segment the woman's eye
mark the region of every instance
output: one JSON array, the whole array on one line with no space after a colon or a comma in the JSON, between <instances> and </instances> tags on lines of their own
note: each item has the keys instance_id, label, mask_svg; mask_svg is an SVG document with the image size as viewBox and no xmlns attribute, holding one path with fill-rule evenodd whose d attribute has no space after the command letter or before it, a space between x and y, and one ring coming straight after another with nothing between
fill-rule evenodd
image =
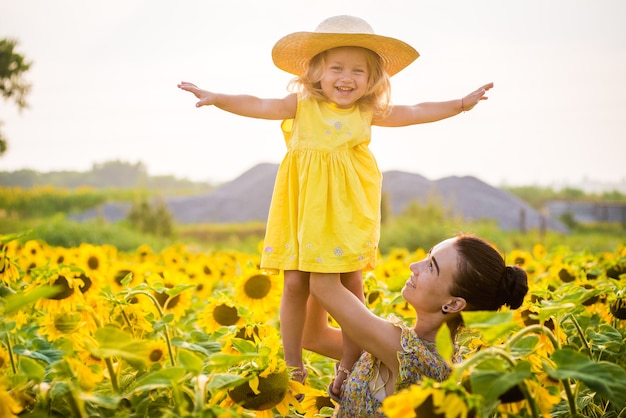
<instances>
[{"instance_id":1,"label":"woman's eye","mask_svg":"<svg viewBox=\"0 0 626 418\"><path fill-rule=\"evenodd\" d=\"M429 271L431 271L432 273L433 269L433 263L431 262L429 262L428 267Z\"/></svg>"}]
</instances>

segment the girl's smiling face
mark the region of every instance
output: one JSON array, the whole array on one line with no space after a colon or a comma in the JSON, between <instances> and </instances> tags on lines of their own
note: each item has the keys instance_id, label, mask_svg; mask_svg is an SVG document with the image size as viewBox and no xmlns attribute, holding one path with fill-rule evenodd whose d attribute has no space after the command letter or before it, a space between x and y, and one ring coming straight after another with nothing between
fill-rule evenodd
<instances>
[{"instance_id":1,"label":"girl's smiling face","mask_svg":"<svg viewBox=\"0 0 626 418\"><path fill-rule=\"evenodd\" d=\"M346 109L351 107L366 93L369 76L369 70L367 64L366 51L361 48L355 47L339 47L327 51L325 59L325 65L323 75L320 81L322 90L329 102L335 104L338 108Z\"/></svg>"}]
</instances>

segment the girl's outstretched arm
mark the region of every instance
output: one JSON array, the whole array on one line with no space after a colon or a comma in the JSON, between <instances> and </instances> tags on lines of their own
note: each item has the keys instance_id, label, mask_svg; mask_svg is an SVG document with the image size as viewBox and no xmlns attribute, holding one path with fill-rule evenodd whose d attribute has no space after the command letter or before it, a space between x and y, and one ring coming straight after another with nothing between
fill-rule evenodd
<instances>
[{"instance_id":1,"label":"girl's outstretched arm","mask_svg":"<svg viewBox=\"0 0 626 418\"><path fill-rule=\"evenodd\" d=\"M277 120L291 119L295 116L297 101L296 95L292 94L280 99L264 99L248 95L233 95L217 93L202 89L192 83L186 82L182 82L177 85L182 90L190 92L200 100L196 103L196 107L213 105L221 109L238 115L255 118Z\"/></svg>"},{"instance_id":2,"label":"girl's outstretched arm","mask_svg":"<svg viewBox=\"0 0 626 418\"><path fill-rule=\"evenodd\" d=\"M413 105L403 105L393 106L389 115L382 119L375 119L372 124L380 126L395 127L438 121L472 109L479 101L488 99L485 93L495 85L493 83L489 83L482 86L476 90L461 98L442 102L426 102Z\"/></svg>"}]
</instances>

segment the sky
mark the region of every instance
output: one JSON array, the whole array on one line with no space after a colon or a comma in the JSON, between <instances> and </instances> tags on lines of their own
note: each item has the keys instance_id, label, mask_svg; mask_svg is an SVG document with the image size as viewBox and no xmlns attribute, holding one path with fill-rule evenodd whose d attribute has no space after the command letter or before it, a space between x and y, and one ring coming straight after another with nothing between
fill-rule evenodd
<instances>
[{"instance_id":1,"label":"sky","mask_svg":"<svg viewBox=\"0 0 626 418\"><path fill-rule=\"evenodd\" d=\"M151 175L166 175L214 183L229 182L259 163L280 163L286 151L278 121L259 120L232 115L213 107L195 108L196 98L175 86L182 80L216 92L273 97L285 97L291 75L273 66L271 50L278 38L296 31L312 31L324 18L345 13L366 19L378 34L398 38L412 45L422 56L392 79L392 104L408 104L459 98L490 81L496 85L473 110L439 122L399 128L373 127L371 147L382 171L398 170L419 174L432 180L450 176L473 176L494 186L575 186L583 182L626 183L626 0L321 0L306 2L283 0L183 0L179 1L151 0L0 0L0 37L18 40L17 51L33 64L23 78L33 86L27 98L29 108L19 111L12 101L0 100L0 128L10 147L0 159L0 171L32 169L42 172L67 170L88 171L96 164L116 160L144 164Z\"/></svg>"}]
</instances>

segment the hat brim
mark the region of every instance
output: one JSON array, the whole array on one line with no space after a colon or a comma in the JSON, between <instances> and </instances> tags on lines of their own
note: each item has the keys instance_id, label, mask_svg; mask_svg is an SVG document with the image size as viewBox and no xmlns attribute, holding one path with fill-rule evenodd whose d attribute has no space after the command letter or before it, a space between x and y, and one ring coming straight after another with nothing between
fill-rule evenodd
<instances>
[{"instance_id":1,"label":"hat brim","mask_svg":"<svg viewBox=\"0 0 626 418\"><path fill-rule=\"evenodd\" d=\"M285 71L298 76L302 75L306 69L309 61L316 55L328 49L345 46L363 47L371 50L380 56L382 64L390 77L406 67L419 57L419 53L412 47L406 43L397 39L374 34L352 33L296 32L281 38L274 46L272 50L272 58L276 66Z\"/></svg>"}]
</instances>

